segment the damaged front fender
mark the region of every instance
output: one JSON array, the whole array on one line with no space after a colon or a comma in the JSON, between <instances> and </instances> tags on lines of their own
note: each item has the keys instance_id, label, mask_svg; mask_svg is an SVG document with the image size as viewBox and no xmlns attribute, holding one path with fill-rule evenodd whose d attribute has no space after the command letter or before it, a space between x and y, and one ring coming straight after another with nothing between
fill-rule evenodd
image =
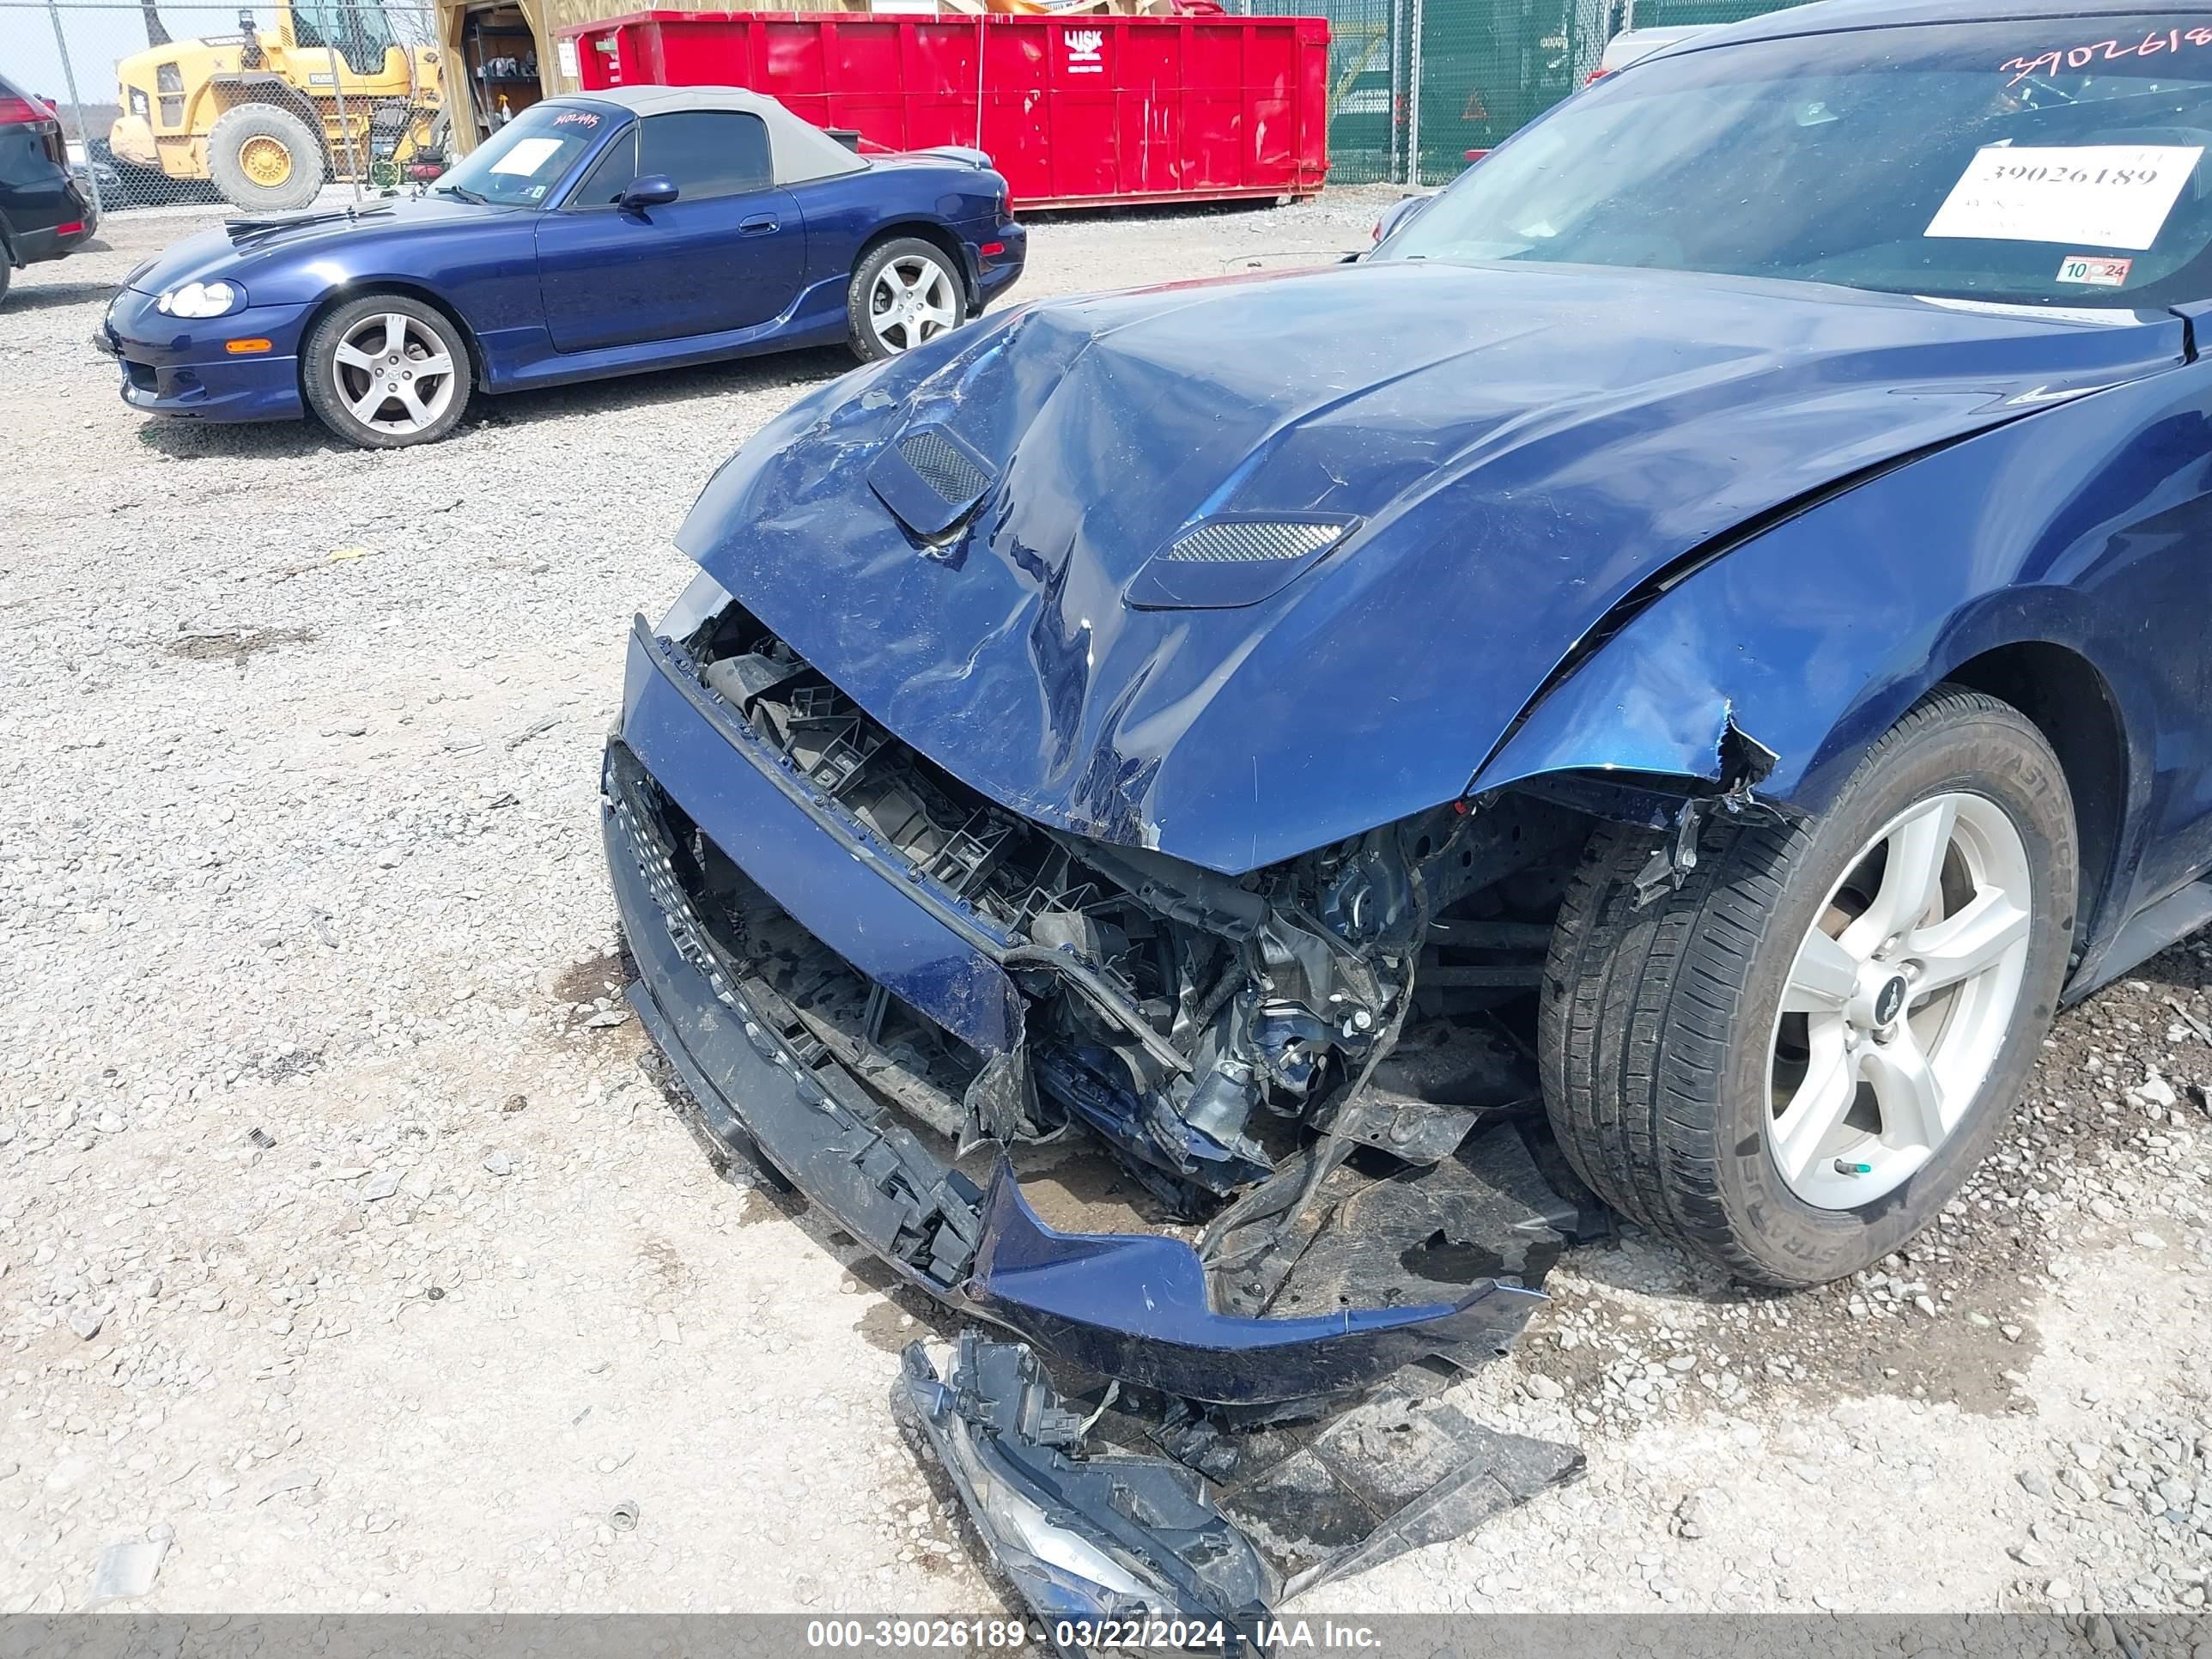
<instances>
[{"instance_id":1,"label":"damaged front fender","mask_svg":"<svg viewBox=\"0 0 2212 1659\"><path fill-rule=\"evenodd\" d=\"M1775 757L1757 793L1784 812L1820 817L1866 750L1934 687L1991 654L2023 645L2057 647L2096 667L2126 729L2154 729L2175 690L2156 654L2142 650L2141 622L2176 605L2148 551L2168 534L2155 513L2176 486L2162 469L2201 465L2191 444L2147 458L2128 434L2162 423L2189 431L2200 422L2197 391L2157 378L2098 392L1954 441L1803 504L1746 535L1741 532L1624 601L1591 627L1474 775L1472 794L1567 775L1671 781L1679 793L1725 788L1730 730L1753 739ZM2130 756L2130 807L2151 785L2146 756Z\"/></svg>"}]
</instances>

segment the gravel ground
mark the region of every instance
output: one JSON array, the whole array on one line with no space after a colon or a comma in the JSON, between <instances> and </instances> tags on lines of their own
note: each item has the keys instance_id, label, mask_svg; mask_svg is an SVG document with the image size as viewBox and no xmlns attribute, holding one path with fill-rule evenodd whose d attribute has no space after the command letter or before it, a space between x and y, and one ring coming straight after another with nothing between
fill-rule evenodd
<instances>
[{"instance_id":1,"label":"gravel ground","mask_svg":"<svg viewBox=\"0 0 2212 1659\"><path fill-rule=\"evenodd\" d=\"M895 1432L884 1401L898 1346L921 1328L846 1240L715 1176L638 1063L646 1045L620 1009L596 831L596 755L617 696L626 619L673 597L687 568L666 540L707 472L764 419L846 361L822 352L482 402L453 441L394 455L340 449L308 425L197 429L132 416L87 339L120 275L195 216L114 218L105 250L24 273L0 318L0 458L15 532L0 554L0 1612L85 1607L104 1549L137 1540L160 1609L811 1609L990 1612L998 1605ZM1461 1384L1454 1398L1492 1423L1583 1443L1590 1474L1479 1533L1317 1594L1316 1608L1381 1610L2198 1608L2212 1557L2212 1398L2208 1398L2212 947L2179 947L2061 1022L2010 1141L1935 1232L1856 1282L1795 1297L1747 1293L1638 1236L1571 1261L1522 1353ZM1036 228L1028 295L1319 259L1361 244L1384 191L1343 191L1295 209L1048 222Z\"/></svg>"}]
</instances>

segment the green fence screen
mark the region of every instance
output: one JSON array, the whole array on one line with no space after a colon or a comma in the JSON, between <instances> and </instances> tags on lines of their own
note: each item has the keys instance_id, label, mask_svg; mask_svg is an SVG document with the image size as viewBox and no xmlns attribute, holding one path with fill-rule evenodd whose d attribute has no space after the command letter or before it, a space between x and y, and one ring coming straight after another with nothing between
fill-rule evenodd
<instances>
[{"instance_id":1,"label":"green fence screen","mask_svg":"<svg viewBox=\"0 0 2212 1659\"><path fill-rule=\"evenodd\" d=\"M1488 149L1584 82L1612 35L1626 28L1714 24L1774 10L1799 0L1237 0L1240 12L1325 15L1331 21L1330 179L1333 183L1443 183L1463 168L1468 150Z\"/></svg>"}]
</instances>

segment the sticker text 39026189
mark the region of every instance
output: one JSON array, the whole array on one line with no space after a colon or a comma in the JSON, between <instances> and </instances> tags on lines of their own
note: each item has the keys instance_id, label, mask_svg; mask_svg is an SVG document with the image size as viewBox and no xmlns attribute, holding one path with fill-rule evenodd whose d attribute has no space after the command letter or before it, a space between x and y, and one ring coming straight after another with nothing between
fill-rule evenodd
<instances>
[{"instance_id":1,"label":"sticker text 39026189","mask_svg":"<svg viewBox=\"0 0 2212 1659\"><path fill-rule=\"evenodd\" d=\"M2177 199L2204 155L2203 146L2145 144L2015 146L1985 145L1976 153L1923 234L1929 237L2043 242L2097 249L2145 250L2152 247Z\"/></svg>"}]
</instances>

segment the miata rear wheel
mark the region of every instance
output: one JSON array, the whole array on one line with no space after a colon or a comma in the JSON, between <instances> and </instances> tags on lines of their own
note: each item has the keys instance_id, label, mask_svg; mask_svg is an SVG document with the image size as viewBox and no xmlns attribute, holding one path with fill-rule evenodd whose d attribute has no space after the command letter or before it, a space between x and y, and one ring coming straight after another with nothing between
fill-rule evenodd
<instances>
[{"instance_id":1,"label":"miata rear wheel","mask_svg":"<svg viewBox=\"0 0 2212 1659\"><path fill-rule=\"evenodd\" d=\"M1929 696L1869 750L1825 815L1812 823L1710 822L1681 885L1638 906L1636 884L1663 837L1608 825L1594 833L1557 921L1542 990L1539 1035L1547 1109L1564 1151L1588 1183L1616 1209L1750 1281L1795 1288L1862 1270L1920 1230L1957 1191L2013 1110L2053 1013L2073 942L2077 854L2072 806L2061 767L2038 729L2008 704L1948 685Z\"/></svg>"},{"instance_id":2,"label":"miata rear wheel","mask_svg":"<svg viewBox=\"0 0 2212 1659\"><path fill-rule=\"evenodd\" d=\"M854 271L848 293L848 320L854 352L865 362L897 356L960 325L967 316L963 289L949 257L933 244L917 238L899 238L871 250Z\"/></svg>"}]
</instances>

